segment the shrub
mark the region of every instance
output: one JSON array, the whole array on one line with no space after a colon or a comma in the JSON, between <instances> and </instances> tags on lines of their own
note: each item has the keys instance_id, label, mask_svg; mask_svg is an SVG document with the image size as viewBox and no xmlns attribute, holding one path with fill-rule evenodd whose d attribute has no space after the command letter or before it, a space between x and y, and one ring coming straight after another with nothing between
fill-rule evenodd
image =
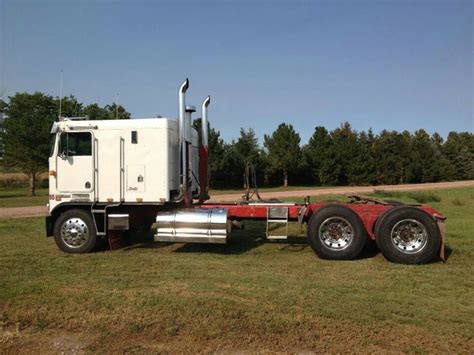
<instances>
[{"instance_id":1,"label":"shrub","mask_svg":"<svg viewBox=\"0 0 474 355\"><path fill-rule=\"evenodd\" d=\"M406 196L413 199L419 203L435 202L439 202L441 201L441 197L431 192L417 191L413 191L415 192L410 192L406 193Z\"/></svg>"},{"instance_id":2,"label":"shrub","mask_svg":"<svg viewBox=\"0 0 474 355\"><path fill-rule=\"evenodd\" d=\"M456 206L462 206L464 205L464 201L461 200L457 198L452 200L452 204Z\"/></svg>"},{"instance_id":3,"label":"shrub","mask_svg":"<svg viewBox=\"0 0 474 355\"><path fill-rule=\"evenodd\" d=\"M385 197L397 198L401 198L403 195L403 193L399 191L395 191L379 189L375 189L374 192L374 194L379 195Z\"/></svg>"}]
</instances>

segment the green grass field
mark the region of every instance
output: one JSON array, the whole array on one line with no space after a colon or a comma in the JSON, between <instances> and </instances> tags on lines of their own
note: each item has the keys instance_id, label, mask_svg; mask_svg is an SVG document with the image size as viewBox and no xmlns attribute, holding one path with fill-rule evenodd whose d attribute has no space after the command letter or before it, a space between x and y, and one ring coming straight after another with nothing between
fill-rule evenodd
<instances>
[{"instance_id":1,"label":"green grass field","mask_svg":"<svg viewBox=\"0 0 474 355\"><path fill-rule=\"evenodd\" d=\"M29 196L28 188L24 187L16 187L14 188L0 188L0 208L16 207L33 206L46 205L48 201L48 189L44 188L40 188L36 190L36 196Z\"/></svg>"},{"instance_id":2,"label":"green grass field","mask_svg":"<svg viewBox=\"0 0 474 355\"><path fill-rule=\"evenodd\" d=\"M246 223L246 230L235 232L227 245L156 244L141 237L143 242L115 252L102 251L84 255L68 255L59 251L51 238L45 238L43 219L0 220L0 352L84 351L101 352L131 352L278 351L353 352L470 353L474 351L474 319L472 262L474 255L474 188L432 191L441 200L429 204L448 215L447 226L448 261L418 266L408 266L389 263L379 254L364 255L361 259L348 262L319 260L305 243L305 239L296 237L289 242L267 242L263 239L264 225L257 223ZM413 202L413 196L401 195L396 198Z\"/></svg>"}]
</instances>

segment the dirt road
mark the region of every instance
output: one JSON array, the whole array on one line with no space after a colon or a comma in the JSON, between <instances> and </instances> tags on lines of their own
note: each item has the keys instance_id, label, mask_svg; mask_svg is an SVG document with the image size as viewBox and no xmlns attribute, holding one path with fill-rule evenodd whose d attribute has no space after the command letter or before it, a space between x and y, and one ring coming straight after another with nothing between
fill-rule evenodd
<instances>
[{"instance_id":1,"label":"dirt road","mask_svg":"<svg viewBox=\"0 0 474 355\"><path fill-rule=\"evenodd\" d=\"M0 208L0 218L16 218L31 217L46 216L48 210L46 206L32 206L28 207L24 207L4 208Z\"/></svg>"},{"instance_id":2,"label":"dirt road","mask_svg":"<svg viewBox=\"0 0 474 355\"><path fill-rule=\"evenodd\" d=\"M371 193L375 190L405 191L414 190L425 190L451 188L474 186L474 180L468 180L466 181L447 182L416 184L390 185L366 186L345 186L330 188L312 189L293 191L285 191L263 192L259 193L262 199L290 197L315 196L341 194L366 194ZM210 202L219 202L240 200L243 194L234 194L218 195L211 199Z\"/></svg>"},{"instance_id":3,"label":"dirt road","mask_svg":"<svg viewBox=\"0 0 474 355\"><path fill-rule=\"evenodd\" d=\"M417 184L391 185L367 186L349 186L329 188L314 189L310 189L294 191L283 191L263 192L259 194L263 199L289 197L315 196L339 194L352 194L350 193L365 194L372 193L375 189L380 190L400 191L417 190L425 190L451 188L474 186L474 180L467 180L469 181L448 182ZM44 206L35 206L31 207L0 208L0 218L16 218L46 216L48 209ZM239 194L232 194L218 195L211 199L210 203L236 201L241 199L243 192Z\"/></svg>"}]
</instances>

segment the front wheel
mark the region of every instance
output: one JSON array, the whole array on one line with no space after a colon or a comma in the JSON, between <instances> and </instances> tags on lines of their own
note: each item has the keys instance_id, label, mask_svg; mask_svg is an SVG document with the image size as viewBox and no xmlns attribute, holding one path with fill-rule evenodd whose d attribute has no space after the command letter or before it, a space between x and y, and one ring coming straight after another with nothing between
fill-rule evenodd
<instances>
[{"instance_id":1,"label":"front wheel","mask_svg":"<svg viewBox=\"0 0 474 355\"><path fill-rule=\"evenodd\" d=\"M424 211L414 207L404 206L400 206L387 211L376 224L375 232L377 245L385 257L390 261L405 264L420 264L428 262L435 258L439 250L441 243L441 236L437 225L434 219Z\"/></svg>"},{"instance_id":2,"label":"front wheel","mask_svg":"<svg viewBox=\"0 0 474 355\"><path fill-rule=\"evenodd\" d=\"M71 209L61 214L56 221L54 227L54 238L57 245L62 251L69 253L87 253L93 250L97 241L97 237L93 221L91 215L86 211L79 209Z\"/></svg>"},{"instance_id":3,"label":"front wheel","mask_svg":"<svg viewBox=\"0 0 474 355\"><path fill-rule=\"evenodd\" d=\"M311 217L308 224L308 242L317 255L322 259L341 260L350 260L356 258L362 251L366 243L367 235L365 228L362 221L356 213L350 209L342 205L333 204L322 208Z\"/></svg>"}]
</instances>

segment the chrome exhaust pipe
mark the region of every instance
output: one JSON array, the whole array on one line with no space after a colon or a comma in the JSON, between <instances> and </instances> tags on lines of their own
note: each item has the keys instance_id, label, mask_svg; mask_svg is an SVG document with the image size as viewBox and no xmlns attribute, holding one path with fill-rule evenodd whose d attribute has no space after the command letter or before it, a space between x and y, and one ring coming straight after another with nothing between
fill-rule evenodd
<instances>
[{"instance_id":1,"label":"chrome exhaust pipe","mask_svg":"<svg viewBox=\"0 0 474 355\"><path fill-rule=\"evenodd\" d=\"M190 206L192 203L192 169L191 165L192 159L192 137L191 133L192 125L192 113L196 111L195 106L186 105L185 108L184 136L184 140L183 147L184 151L183 158L184 156L183 171L184 200L186 206Z\"/></svg>"},{"instance_id":2,"label":"chrome exhaust pipe","mask_svg":"<svg viewBox=\"0 0 474 355\"><path fill-rule=\"evenodd\" d=\"M178 127L179 133L179 140L181 144L184 139L184 131L185 117L186 107L185 98L185 94L189 87L189 79L186 79L182 84L179 90L179 129Z\"/></svg>"},{"instance_id":3,"label":"chrome exhaust pipe","mask_svg":"<svg viewBox=\"0 0 474 355\"><path fill-rule=\"evenodd\" d=\"M184 181L185 177L185 171L186 163L185 150L186 146L185 139L185 119L186 111L185 94L189 87L189 79L187 78L180 87L178 94L178 143L179 147L178 160L178 173L180 184L180 194L173 200L176 202L182 201L185 195L186 185Z\"/></svg>"},{"instance_id":4,"label":"chrome exhaust pipe","mask_svg":"<svg viewBox=\"0 0 474 355\"><path fill-rule=\"evenodd\" d=\"M203 102L201 107L202 113L202 145L205 147L209 146L208 145L208 107L210 103L210 96L207 96Z\"/></svg>"},{"instance_id":5,"label":"chrome exhaust pipe","mask_svg":"<svg viewBox=\"0 0 474 355\"><path fill-rule=\"evenodd\" d=\"M209 191L208 161L209 159L208 136L208 107L210 103L210 96L207 96L203 102L201 107L202 113L201 129L202 131L202 142L199 151L199 202L202 203L209 199L208 191Z\"/></svg>"}]
</instances>

